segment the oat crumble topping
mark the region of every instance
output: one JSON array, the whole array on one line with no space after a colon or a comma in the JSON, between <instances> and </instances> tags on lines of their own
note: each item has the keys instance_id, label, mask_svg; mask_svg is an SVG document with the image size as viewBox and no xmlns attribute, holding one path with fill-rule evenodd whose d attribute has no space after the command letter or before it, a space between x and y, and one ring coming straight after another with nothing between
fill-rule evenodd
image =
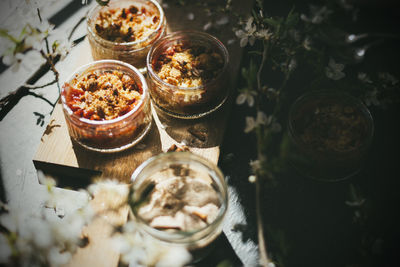
<instances>
[{"instance_id":1,"label":"oat crumble topping","mask_svg":"<svg viewBox=\"0 0 400 267\"><path fill-rule=\"evenodd\" d=\"M195 87L200 86L213 79L218 76L224 64L222 56L218 53L209 48L202 46L178 43L165 51L153 61L153 68L159 77L164 81L169 84L181 87Z\"/></svg>"},{"instance_id":2,"label":"oat crumble topping","mask_svg":"<svg viewBox=\"0 0 400 267\"><path fill-rule=\"evenodd\" d=\"M107 40L120 43L125 42L140 41L151 35L157 27L160 21L159 15L143 7L139 10L136 6L132 5L127 8L120 8L110 9L99 13L99 15L96 20L95 29L98 35Z\"/></svg>"},{"instance_id":3,"label":"oat crumble topping","mask_svg":"<svg viewBox=\"0 0 400 267\"><path fill-rule=\"evenodd\" d=\"M89 73L79 78L74 82L74 86L67 90L66 100L67 104L76 115L92 120L109 120L114 119L127 113L135 107L139 102L142 96L142 88L128 75L120 71L107 71L103 72L95 72ZM72 86L67 84L64 86Z\"/></svg>"},{"instance_id":4,"label":"oat crumble topping","mask_svg":"<svg viewBox=\"0 0 400 267\"><path fill-rule=\"evenodd\" d=\"M324 106L316 107L311 115L305 119L305 124L300 136L302 141L317 151L323 152L327 151L334 152L347 152L359 148L362 144L365 138L366 126L365 120L361 113L353 106L337 104L332 104Z\"/></svg>"}]
</instances>

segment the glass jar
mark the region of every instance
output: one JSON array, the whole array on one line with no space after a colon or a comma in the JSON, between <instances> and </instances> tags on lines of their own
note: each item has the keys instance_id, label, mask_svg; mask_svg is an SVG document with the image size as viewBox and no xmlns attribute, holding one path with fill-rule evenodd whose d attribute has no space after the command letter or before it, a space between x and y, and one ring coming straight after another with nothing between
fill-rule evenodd
<instances>
[{"instance_id":1,"label":"glass jar","mask_svg":"<svg viewBox=\"0 0 400 267\"><path fill-rule=\"evenodd\" d=\"M166 152L158 155L147 160L135 170L132 176L132 181L131 210L140 230L143 234L164 245L185 247L191 253L193 261L197 261L206 256L213 246L215 240L220 234L222 230L222 225L228 206L228 197L227 186L222 173L217 166L203 158L190 152ZM217 210L210 208L214 205L219 206Z\"/></svg>"},{"instance_id":2,"label":"glass jar","mask_svg":"<svg viewBox=\"0 0 400 267\"><path fill-rule=\"evenodd\" d=\"M112 1L106 6L97 5L91 10L87 16L87 23L88 39L91 47L92 55L95 60L106 59L114 59L123 61L133 65L143 72L145 71L146 60L146 56L152 44L157 40L164 36L166 32L166 19L162 8L156 0L117 0L116 1ZM102 12L107 12L111 10L122 10L124 7L127 11L133 4L140 12L144 9L158 17L158 23L156 26L149 35L134 41L126 41L122 40L114 41L106 39L100 36L96 28L96 22Z\"/></svg>"},{"instance_id":3,"label":"glass jar","mask_svg":"<svg viewBox=\"0 0 400 267\"><path fill-rule=\"evenodd\" d=\"M288 132L291 152L289 158L291 164L302 174L319 180L332 181L338 181L349 177L355 174L361 169L365 156L373 137L374 126L372 117L367 107L358 99L344 93L333 91L313 91L300 96L294 103L290 109L288 120Z\"/></svg>"},{"instance_id":4,"label":"glass jar","mask_svg":"<svg viewBox=\"0 0 400 267\"><path fill-rule=\"evenodd\" d=\"M229 56L226 47L216 38L206 33L194 31L183 31L173 33L157 41L150 50L147 59L148 81L152 100L156 107L160 110L171 116L185 119L198 118L206 115L216 110L226 101L229 91L228 67L229 63ZM201 73L193 67L195 62L201 62L201 58L206 59L209 55L216 56L220 61L221 66L213 72L210 79L201 83L192 83L189 85L182 85L184 81L188 83L197 76L201 77ZM192 57L193 62L188 62L183 59L177 61L173 56L169 63L163 60L176 50L179 54L177 47L187 49L196 47L196 51L203 49L208 52ZM168 64L174 66L166 77L160 79L160 74L163 70L163 64ZM188 73L192 74L192 78L183 78L188 76ZM174 79L173 83L169 82L169 78ZM203 73L207 73L207 71L199 70ZM161 72L156 69L161 67ZM215 67L211 63L210 68ZM172 74L175 77L167 77ZM212 56L210 62L214 59ZM178 74L175 70L179 70Z\"/></svg>"},{"instance_id":5,"label":"glass jar","mask_svg":"<svg viewBox=\"0 0 400 267\"><path fill-rule=\"evenodd\" d=\"M61 98L64 113L70 136L79 144L88 149L101 152L117 152L128 148L136 144L144 137L151 127L151 107L149 97L148 88L144 77L136 68L129 64L115 60L100 60L85 65L81 67L64 83ZM88 113L88 110L80 110L73 106L72 101L77 94L74 95L74 91L82 80L89 75L98 75L106 73L112 73L117 70L123 78L134 83L140 95L134 106L125 107L127 112L112 119L95 120L81 114ZM82 92L83 90L79 88L79 94L82 94L81 98L85 96ZM113 91L112 94L119 94ZM92 110L97 108L95 105Z\"/></svg>"}]
</instances>

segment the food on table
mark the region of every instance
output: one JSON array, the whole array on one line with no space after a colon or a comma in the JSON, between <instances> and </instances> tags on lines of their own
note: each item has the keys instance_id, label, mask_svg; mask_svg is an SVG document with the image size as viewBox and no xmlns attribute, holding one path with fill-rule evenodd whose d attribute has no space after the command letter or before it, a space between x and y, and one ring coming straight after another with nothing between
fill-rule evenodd
<instances>
[{"instance_id":1,"label":"food on table","mask_svg":"<svg viewBox=\"0 0 400 267\"><path fill-rule=\"evenodd\" d=\"M367 131L368 126L364 116L356 107L347 104L331 103L327 105L315 107L312 112L308 113L303 119L303 123L299 130L299 134L302 141L305 144L311 149L321 152L336 152L340 153L347 152L358 149L363 144Z\"/></svg>"},{"instance_id":2,"label":"food on table","mask_svg":"<svg viewBox=\"0 0 400 267\"><path fill-rule=\"evenodd\" d=\"M130 76L120 71L110 71L102 72L94 71L83 76L76 80L73 87L65 93L66 103L77 116L92 120L109 120L114 119L127 113L133 109L137 105L138 105L142 97L142 87L134 81Z\"/></svg>"},{"instance_id":3,"label":"food on table","mask_svg":"<svg viewBox=\"0 0 400 267\"><path fill-rule=\"evenodd\" d=\"M160 18L158 13L144 7L138 7L135 5L131 5L127 8L123 7L108 9L101 11L95 21L95 29L98 35L107 40L119 43L126 42L140 41L151 35L157 28L160 22Z\"/></svg>"},{"instance_id":4,"label":"food on table","mask_svg":"<svg viewBox=\"0 0 400 267\"><path fill-rule=\"evenodd\" d=\"M123 150L134 145L142 139L151 127L151 112L147 85L143 76L137 69L130 65L117 60L102 60L87 64L74 73L68 81L64 83L61 98L63 105L63 109L70 135L73 139L83 146L89 149L102 152L114 152Z\"/></svg>"},{"instance_id":5,"label":"food on table","mask_svg":"<svg viewBox=\"0 0 400 267\"><path fill-rule=\"evenodd\" d=\"M156 0L116 0L111 2L106 6L102 6L98 5L90 11L87 17L87 23L88 39L90 44L92 55L95 60L106 59L114 59L126 62L140 69L142 72L145 71L146 59L147 54L152 44L166 34L166 21L163 10Z\"/></svg>"},{"instance_id":6,"label":"food on table","mask_svg":"<svg viewBox=\"0 0 400 267\"><path fill-rule=\"evenodd\" d=\"M224 61L221 55L212 49L197 45L192 45L181 43L179 43L171 47L170 47L153 60L153 68L158 76L164 81L169 84L181 87L197 87L205 84L218 76L221 72L224 65Z\"/></svg>"},{"instance_id":7,"label":"food on table","mask_svg":"<svg viewBox=\"0 0 400 267\"><path fill-rule=\"evenodd\" d=\"M222 231L222 224L228 208L228 196L227 185L223 175L218 167L199 155L187 151L162 153L147 160L135 170L132 176L132 187L130 199L130 205L133 219L137 222L138 228L143 235L147 235L164 245L181 247L187 249L192 255L192 260L197 261L205 256L214 247L216 239Z\"/></svg>"},{"instance_id":8,"label":"food on table","mask_svg":"<svg viewBox=\"0 0 400 267\"><path fill-rule=\"evenodd\" d=\"M293 164L301 173L314 178L325 180L337 180L346 178L356 173L362 166L363 160L372 138L373 132L373 123L372 118L368 110L361 101L346 94L332 91L315 91L306 94L297 99L293 105L289 114L289 121L288 126L292 149L290 153L290 159Z\"/></svg>"},{"instance_id":9,"label":"food on table","mask_svg":"<svg viewBox=\"0 0 400 267\"><path fill-rule=\"evenodd\" d=\"M164 230L194 231L205 227L213 222L219 213L220 200L216 191L207 183L201 179L195 178L174 177L155 184L154 188L149 194L147 202L138 209L138 215L146 221L151 227Z\"/></svg>"},{"instance_id":10,"label":"food on table","mask_svg":"<svg viewBox=\"0 0 400 267\"><path fill-rule=\"evenodd\" d=\"M147 63L149 78L149 86L152 99L157 107L171 116L182 118L197 118L208 114L220 107L226 99L229 91L229 84L227 74L227 70L229 58L228 53L226 49L221 42L214 37L205 33L197 32L176 32L161 39L156 43L150 51L148 56Z\"/></svg>"}]
</instances>

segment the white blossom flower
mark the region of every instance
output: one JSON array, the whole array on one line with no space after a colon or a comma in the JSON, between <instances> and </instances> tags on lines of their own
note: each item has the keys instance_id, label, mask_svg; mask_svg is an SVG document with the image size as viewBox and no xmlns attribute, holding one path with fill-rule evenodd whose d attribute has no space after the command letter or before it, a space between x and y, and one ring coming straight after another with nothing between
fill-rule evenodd
<instances>
[{"instance_id":1,"label":"white blossom flower","mask_svg":"<svg viewBox=\"0 0 400 267\"><path fill-rule=\"evenodd\" d=\"M101 191L106 191L108 195L109 194L112 195L116 195L121 198L126 198L129 192L129 188L124 184L122 184L115 180L105 180L90 185L88 188L88 192L92 195L96 195L97 194Z\"/></svg>"},{"instance_id":2,"label":"white blossom flower","mask_svg":"<svg viewBox=\"0 0 400 267\"><path fill-rule=\"evenodd\" d=\"M9 211L0 216L0 222L2 226L9 231L15 240L11 249L18 253L18 261L21 266L43 266L56 267L61 266L67 263L77 249L81 240L82 228L90 222L95 214L88 201L81 208L68 213L61 219L52 213L30 214L23 210L13 207L3 207ZM39 176L40 181L46 186L46 203L52 202L57 206L57 199L65 197L62 190L55 188L55 183L54 179L45 177L41 172ZM0 246L1 250L0 257L0 263L7 260L7 248L3 243L3 234L0 235Z\"/></svg>"},{"instance_id":3,"label":"white blossom flower","mask_svg":"<svg viewBox=\"0 0 400 267\"><path fill-rule=\"evenodd\" d=\"M216 25L220 26L225 25L229 23L229 17L227 16L223 16L215 22L216 24Z\"/></svg>"},{"instance_id":4,"label":"white blossom flower","mask_svg":"<svg viewBox=\"0 0 400 267\"><path fill-rule=\"evenodd\" d=\"M72 257L72 255L69 251L65 251L61 252L60 249L61 248L54 247L52 248L50 248L48 255L48 259L51 266L61 266L67 264Z\"/></svg>"},{"instance_id":5,"label":"white blossom flower","mask_svg":"<svg viewBox=\"0 0 400 267\"><path fill-rule=\"evenodd\" d=\"M191 260L191 255L184 247L163 245L162 243L143 235L138 231L134 222L130 221L123 226L122 233L113 236L112 241L115 247L121 254L121 260L125 263L131 266L183 266Z\"/></svg>"},{"instance_id":6,"label":"white blossom flower","mask_svg":"<svg viewBox=\"0 0 400 267\"><path fill-rule=\"evenodd\" d=\"M252 90L246 89L245 89L238 95L236 99L236 103L237 105L241 105L247 102L248 106L251 107L253 106L255 101L254 98L256 95L257 97L257 92Z\"/></svg>"},{"instance_id":7,"label":"white blossom flower","mask_svg":"<svg viewBox=\"0 0 400 267\"><path fill-rule=\"evenodd\" d=\"M338 1L339 5L345 9L346 10L351 10L355 7L354 6L350 4L348 0L342 0Z\"/></svg>"},{"instance_id":8,"label":"white blossom flower","mask_svg":"<svg viewBox=\"0 0 400 267\"><path fill-rule=\"evenodd\" d=\"M210 22L206 23L203 27L204 32L205 31L208 31L210 28L211 30L212 24L211 20Z\"/></svg>"},{"instance_id":9,"label":"white blossom flower","mask_svg":"<svg viewBox=\"0 0 400 267\"><path fill-rule=\"evenodd\" d=\"M254 175L250 175L248 178L249 182L251 183L255 183L257 179L258 178Z\"/></svg>"},{"instance_id":10,"label":"white blossom flower","mask_svg":"<svg viewBox=\"0 0 400 267\"><path fill-rule=\"evenodd\" d=\"M43 172L39 171L38 173L38 177L40 184L44 185L49 192L52 191L56 184L56 181L51 177L46 177Z\"/></svg>"},{"instance_id":11,"label":"white blossom flower","mask_svg":"<svg viewBox=\"0 0 400 267\"><path fill-rule=\"evenodd\" d=\"M379 73L379 77L386 82L390 83L392 85L396 85L399 81L398 79L391 74L386 72L384 73Z\"/></svg>"},{"instance_id":12,"label":"white blossom flower","mask_svg":"<svg viewBox=\"0 0 400 267\"><path fill-rule=\"evenodd\" d=\"M249 117L249 116L245 118L246 120L246 125L244 131L246 133L248 133L255 129L258 126L267 124L268 120L268 119L267 115L263 112L258 110L256 118L252 117Z\"/></svg>"},{"instance_id":13,"label":"white blossom flower","mask_svg":"<svg viewBox=\"0 0 400 267\"><path fill-rule=\"evenodd\" d=\"M365 203L366 199L362 198L360 199L358 199L354 201L345 201L345 204L351 207L359 207L363 205Z\"/></svg>"},{"instance_id":14,"label":"white blossom flower","mask_svg":"<svg viewBox=\"0 0 400 267\"><path fill-rule=\"evenodd\" d=\"M339 80L345 77L345 73L343 72L344 66L344 64L340 64L335 62L334 59L330 58L328 65L325 69L326 76L331 79L334 80Z\"/></svg>"},{"instance_id":15,"label":"white blossom flower","mask_svg":"<svg viewBox=\"0 0 400 267\"><path fill-rule=\"evenodd\" d=\"M247 21L245 25L244 29L240 29L235 32L236 36L240 39L240 45L241 47L245 47L247 44L248 43L252 46L255 42L256 38L254 35L257 29L255 24L254 26L253 22L254 18L252 17L250 17Z\"/></svg>"},{"instance_id":16,"label":"white blossom flower","mask_svg":"<svg viewBox=\"0 0 400 267\"><path fill-rule=\"evenodd\" d=\"M315 24L319 24L323 22L333 11L329 9L325 6L320 7L312 5L310 5L310 16L306 16L305 14L301 14L300 18L304 21Z\"/></svg>"},{"instance_id":17,"label":"white blossom flower","mask_svg":"<svg viewBox=\"0 0 400 267\"><path fill-rule=\"evenodd\" d=\"M366 92L364 99L365 104L368 106L375 105L373 106L378 106L380 105L380 101L378 99L378 94L379 92L377 88L373 88L373 89Z\"/></svg>"},{"instance_id":18,"label":"white blossom flower","mask_svg":"<svg viewBox=\"0 0 400 267\"><path fill-rule=\"evenodd\" d=\"M292 58L289 63L288 67L288 71L291 72L297 67L297 62L295 58Z\"/></svg>"},{"instance_id":19,"label":"white blossom flower","mask_svg":"<svg viewBox=\"0 0 400 267\"><path fill-rule=\"evenodd\" d=\"M10 208L9 207L9 212L1 214L0 217L0 224L10 232L12 233L16 233L20 225L21 225L22 217L23 214L21 213L20 209Z\"/></svg>"},{"instance_id":20,"label":"white blossom flower","mask_svg":"<svg viewBox=\"0 0 400 267\"><path fill-rule=\"evenodd\" d=\"M44 46L43 42L44 38L44 37L42 34L38 33L32 33L26 37L24 41L24 45L27 47L31 47L35 50L36 50L40 51Z\"/></svg>"},{"instance_id":21,"label":"white blossom flower","mask_svg":"<svg viewBox=\"0 0 400 267\"><path fill-rule=\"evenodd\" d=\"M254 36L259 39L268 40L269 40L272 35L272 32L269 31L269 29L260 29L260 30L254 33Z\"/></svg>"},{"instance_id":22,"label":"white blossom flower","mask_svg":"<svg viewBox=\"0 0 400 267\"><path fill-rule=\"evenodd\" d=\"M256 160L251 160L249 164L250 164L251 169L253 173L257 173L258 172L262 169L262 165L265 160L265 157L264 156L260 156L260 158Z\"/></svg>"},{"instance_id":23,"label":"white blossom flower","mask_svg":"<svg viewBox=\"0 0 400 267\"><path fill-rule=\"evenodd\" d=\"M26 228L29 236L25 236L25 238L29 239L33 240L32 241L37 247L42 248L46 248L51 247L53 242L54 242L53 237L51 232L48 228L48 224L42 218L38 217L33 217L29 220L29 224L25 225Z\"/></svg>"},{"instance_id":24,"label":"white blossom flower","mask_svg":"<svg viewBox=\"0 0 400 267\"><path fill-rule=\"evenodd\" d=\"M195 15L191 12L187 14L187 19L190 20L194 20L195 16Z\"/></svg>"},{"instance_id":25,"label":"white blossom flower","mask_svg":"<svg viewBox=\"0 0 400 267\"><path fill-rule=\"evenodd\" d=\"M372 83L371 79L370 79L366 73L360 72L359 72L357 77L358 77L359 80L365 83Z\"/></svg>"},{"instance_id":26,"label":"white blossom flower","mask_svg":"<svg viewBox=\"0 0 400 267\"><path fill-rule=\"evenodd\" d=\"M74 44L66 39L60 42L58 41L55 41L53 45L55 48L55 53L60 55L60 59L61 61L65 59L65 58L69 53L71 50Z\"/></svg>"},{"instance_id":27,"label":"white blossom flower","mask_svg":"<svg viewBox=\"0 0 400 267\"><path fill-rule=\"evenodd\" d=\"M21 53L17 53L15 54L9 54L3 55L2 61L4 65L8 66L12 66L11 67L12 72L16 72L19 70L22 63L23 58L23 54Z\"/></svg>"},{"instance_id":28,"label":"white blossom flower","mask_svg":"<svg viewBox=\"0 0 400 267\"><path fill-rule=\"evenodd\" d=\"M44 39L51 35L55 33L54 28L55 26L51 24L46 20L40 21L37 18L27 24L31 27L28 27L32 30L31 31L27 33L27 35L24 41L24 45L27 47L31 47L36 50L41 50L44 46Z\"/></svg>"},{"instance_id":29,"label":"white blossom flower","mask_svg":"<svg viewBox=\"0 0 400 267\"><path fill-rule=\"evenodd\" d=\"M308 35L304 40L303 42L303 46L306 50L310 51L311 49L311 43L312 45L311 39Z\"/></svg>"}]
</instances>

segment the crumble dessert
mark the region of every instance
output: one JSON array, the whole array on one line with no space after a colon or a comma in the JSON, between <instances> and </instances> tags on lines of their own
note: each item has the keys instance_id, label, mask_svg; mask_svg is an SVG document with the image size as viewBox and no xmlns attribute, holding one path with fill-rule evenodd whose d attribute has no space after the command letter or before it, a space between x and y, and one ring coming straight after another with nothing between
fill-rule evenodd
<instances>
[{"instance_id":1,"label":"crumble dessert","mask_svg":"<svg viewBox=\"0 0 400 267\"><path fill-rule=\"evenodd\" d=\"M111 2L106 6L96 5L87 16L87 23L88 39L90 44L92 56L95 60L108 59L114 59L126 62L140 69L142 73L145 71L146 57L153 43L163 37L166 32L166 20L163 9L156 0L116 0Z\"/></svg>"},{"instance_id":2,"label":"crumble dessert","mask_svg":"<svg viewBox=\"0 0 400 267\"><path fill-rule=\"evenodd\" d=\"M95 29L98 35L103 38L110 41L120 43L127 42L140 41L151 35L157 28L160 22L160 18L158 14L144 7L139 7L132 5L126 8L122 8L108 9L104 11L101 11L95 21Z\"/></svg>"},{"instance_id":3,"label":"crumble dessert","mask_svg":"<svg viewBox=\"0 0 400 267\"><path fill-rule=\"evenodd\" d=\"M89 73L78 79L74 84L75 84L66 94L66 100L67 104L74 113L80 117L92 120L111 120L130 112L141 100L142 89L130 76L119 71L106 71L104 72L95 72Z\"/></svg>"},{"instance_id":4,"label":"crumble dessert","mask_svg":"<svg viewBox=\"0 0 400 267\"><path fill-rule=\"evenodd\" d=\"M168 48L155 59L153 61L153 68L159 77L164 81L169 84L181 87L198 87L203 85L217 77L220 73L224 65L224 61L221 55L210 48L207 48L203 46L184 44L180 42L171 47Z\"/></svg>"},{"instance_id":5,"label":"crumble dessert","mask_svg":"<svg viewBox=\"0 0 400 267\"><path fill-rule=\"evenodd\" d=\"M322 180L327 180L334 181L344 179L358 172L361 168L367 151L373 136L373 123L372 118L368 110L361 101L349 95L343 93L332 91L314 91L306 94L296 100L289 114L289 135L291 142L291 150L289 159L295 168L307 176Z\"/></svg>"},{"instance_id":6,"label":"crumble dessert","mask_svg":"<svg viewBox=\"0 0 400 267\"><path fill-rule=\"evenodd\" d=\"M147 85L143 76L137 69L128 64L114 60L102 60L90 63L81 67L64 83L61 98L64 113L70 136L83 147L100 152L117 152L128 148L139 142L146 134L151 126L151 110Z\"/></svg>"},{"instance_id":7,"label":"crumble dessert","mask_svg":"<svg viewBox=\"0 0 400 267\"><path fill-rule=\"evenodd\" d=\"M362 145L365 138L367 125L364 117L359 110L352 106L344 104L332 103L333 104L317 107L305 118L303 127L300 131L300 138L306 145L311 147L313 150L323 152L337 152L342 153L358 149Z\"/></svg>"},{"instance_id":8,"label":"crumble dessert","mask_svg":"<svg viewBox=\"0 0 400 267\"><path fill-rule=\"evenodd\" d=\"M204 116L220 108L227 98L229 91L228 67L229 63L229 55L227 50L223 44L216 38L206 33L193 31L182 31L173 33L157 41L151 49L147 58L148 81L151 97L156 107L161 111L173 117L194 119Z\"/></svg>"}]
</instances>

